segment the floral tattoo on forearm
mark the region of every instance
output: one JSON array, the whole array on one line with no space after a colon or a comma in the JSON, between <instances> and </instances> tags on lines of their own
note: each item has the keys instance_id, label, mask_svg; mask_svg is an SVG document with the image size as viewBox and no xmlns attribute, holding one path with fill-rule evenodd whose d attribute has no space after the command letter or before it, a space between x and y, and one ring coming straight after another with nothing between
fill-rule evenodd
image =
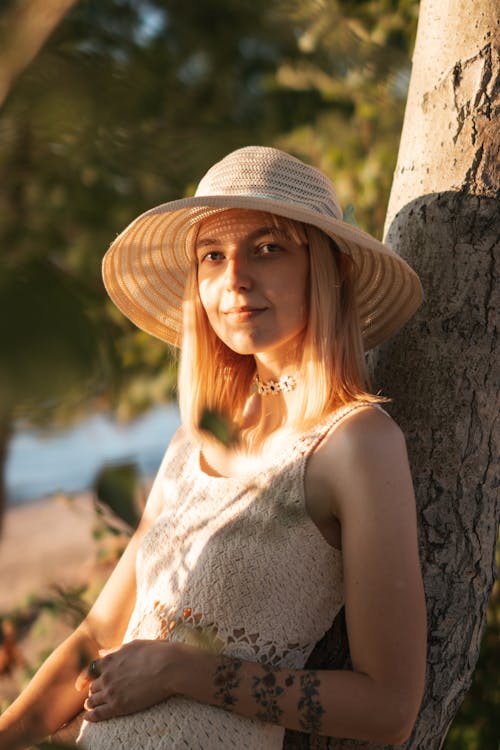
<instances>
[{"instance_id":1,"label":"floral tattoo on forearm","mask_svg":"<svg viewBox=\"0 0 500 750\"><path fill-rule=\"evenodd\" d=\"M319 699L319 691L320 681L315 671L308 671L301 675L300 680L301 696L298 704L298 708L301 713L300 724L304 730L313 734L319 733L321 729L321 718L325 711Z\"/></svg>"},{"instance_id":2,"label":"floral tattoo on forearm","mask_svg":"<svg viewBox=\"0 0 500 750\"><path fill-rule=\"evenodd\" d=\"M257 706L255 717L262 721L279 724L284 712L279 703L279 698L284 695L285 689L295 684L295 676L290 672L280 679L279 670L268 665L261 665L262 672L252 677L251 694ZM326 713L319 699L320 680L315 671L306 671L299 678L300 695L298 703L299 723L303 730L312 734L320 734L322 717ZM243 677L241 672L242 660L224 657L214 671L214 697L217 704L229 711L233 710L238 701L236 692L242 683Z\"/></svg>"},{"instance_id":3,"label":"floral tattoo on forearm","mask_svg":"<svg viewBox=\"0 0 500 750\"><path fill-rule=\"evenodd\" d=\"M264 675L254 676L252 684L252 695L259 708L256 714L256 718L266 722L279 723L280 718L283 714L283 710L279 707L277 699L284 693L284 688L279 685L276 676L276 670L267 665L261 665L264 671ZM290 687L294 681L293 675L288 675L284 681L285 686Z\"/></svg>"},{"instance_id":4,"label":"floral tattoo on forearm","mask_svg":"<svg viewBox=\"0 0 500 750\"><path fill-rule=\"evenodd\" d=\"M217 667L214 674L215 698L219 705L228 710L235 706L237 699L234 693L240 685L241 681L240 671L242 664L241 660L237 659L223 658L221 662Z\"/></svg>"}]
</instances>

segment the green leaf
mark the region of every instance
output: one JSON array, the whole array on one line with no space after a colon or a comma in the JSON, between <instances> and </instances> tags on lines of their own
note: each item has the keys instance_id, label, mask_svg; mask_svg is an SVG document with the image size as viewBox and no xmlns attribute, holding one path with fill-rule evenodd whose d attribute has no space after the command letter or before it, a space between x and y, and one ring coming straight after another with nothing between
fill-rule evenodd
<instances>
[{"instance_id":1,"label":"green leaf","mask_svg":"<svg viewBox=\"0 0 500 750\"><path fill-rule=\"evenodd\" d=\"M220 442L227 447L233 445L236 441L236 434L234 426L228 418L218 412L205 409L202 414L199 425L200 429L208 432L216 438Z\"/></svg>"},{"instance_id":2,"label":"green leaf","mask_svg":"<svg viewBox=\"0 0 500 750\"><path fill-rule=\"evenodd\" d=\"M111 512L128 525L131 529L135 529L140 519L140 514L138 506L137 495L139 484L139 474L135 463L127 463L113 466L106 466L100 470L94 483L94 490L100 503L107 507Z\"/></svg>"}]
</instances>

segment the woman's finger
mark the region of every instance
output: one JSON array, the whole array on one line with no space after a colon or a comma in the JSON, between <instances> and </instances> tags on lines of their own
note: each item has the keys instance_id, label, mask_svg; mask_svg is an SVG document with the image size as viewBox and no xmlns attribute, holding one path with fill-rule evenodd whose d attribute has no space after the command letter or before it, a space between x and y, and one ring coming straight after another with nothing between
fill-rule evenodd
<instances>
[{"instance_id":1,"label":"woman's finger","mask_svg":"<svg viewBox=\"0 0 500 750\"><path fill-rule=\"evenodd\" d=\"M86 710L84 716L84 720L91 722L95 722L110 718L116 715L112 710L104 704L103 704L91 710Z\"/></svg>"},{"instance_id":2,"label":"woman's finger","mask_svg":"<svg viewBox=\"0 0 500 750\"><path fill-rule=\"evenodd\" d=\"M105 698L105 694L102 690L97 692L91 692L87 697L84 703L84 707L87 711L95 708L98 706L102 705L106 702Z\"/></svg>"}]
</instances>

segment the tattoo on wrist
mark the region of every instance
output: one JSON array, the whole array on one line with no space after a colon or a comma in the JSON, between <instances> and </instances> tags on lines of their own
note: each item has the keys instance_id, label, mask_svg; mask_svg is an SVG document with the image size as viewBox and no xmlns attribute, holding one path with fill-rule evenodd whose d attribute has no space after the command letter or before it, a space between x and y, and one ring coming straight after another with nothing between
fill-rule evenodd
<instances>
[{"instance_id":1,"label":"tattoo on wrist","mask_svg":"<svg viewBox=\"0 0 500 750\"><path fill-rule=\"evenodd\" d=\"M241 677L239 673L242 663L240 659L231 659L224 657L217 667L214 673L215 698L219 705L226 709L230 710L236 704L237 699L234 693L241 683Z\"/></svg>"},{"instance_id":2,"label":"tattoo on wrist","mask_svg":"<svg viewBox=\"0 0 500 750\"><path fill-rule=\"evenodd\" d=\"M300 680L301 697L299 698L298 708L301 713L300 724L304 730L313 734L319 733L321 729L321 718L325 711L319 699L319 691L320 681L315 671L308 671L301 675Z\"/></svg>"},{"instance_id":3,"label":"tattoo on wrist","mask_svg":"<svg viewBox=\"0 0 500 750\"><path fill-rule=\"evenodd\" d=\"M272 667L268 665L262 665L264 675L254 676L252 684L252 696L259 707L255 717L265 722L278 723L283 713L283 711L279 706L277 700L284 692L284 688L278 684L276 676L276 670ZM285 686L291 686L294 681L293 675L288 675L285 679Z\"/></svg>"}]
</instances>

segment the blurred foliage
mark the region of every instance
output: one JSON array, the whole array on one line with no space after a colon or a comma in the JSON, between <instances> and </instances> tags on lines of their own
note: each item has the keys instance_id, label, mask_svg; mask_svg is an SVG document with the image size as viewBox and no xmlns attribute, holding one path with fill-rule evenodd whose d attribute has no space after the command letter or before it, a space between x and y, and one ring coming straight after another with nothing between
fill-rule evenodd
<instances>
[{"instance_id":1,"label":"blurred foliage","mask_svg":"<svg viewBox=\"0 0 500 750\"><path fill-rule=\"evenodd\" d=\"M308 122L284 134L276 140L277 144L316 165L332 178L342 204L354 204L360 225L375 235L381 236L397 153L410 74L410 56L416 32L419 5L412 0L376 0L368 2L286 0L283 4L298 29L298 46L303 55L293 62L283 61L277 68L276 84L296 90L316 91L325 106L312 115Z\"/></svg>"},{"instance_id":2,"label":"blurred foliage","mask_svg":"<svg viewBox=\"0 0 500 750\"><path fill-rule=\"evenodd\" d=\"M26 685L41 664L57 644L51 642L51 631L63 621L71 630L78 626L86 614L95 595L93 585L68 588L53 585L44 596L34 595L30 596L27 601L9 612L0 614L0 675L17 674L20 688ZM28 661L24 655L23 642L28 638L34 643L48 635L49 646L37 654L34 662ZM0 699L0 710L5 707Z\"/></svg>"},{"instance_id":3,"label":"blurred foliage","mask_svg":"<svg viewBox=\"0 0 500 750\"><path fill-rule=\"evenodd\" d=\"M49 413L56 408L70 412L81 399L81 393L94 387L94 379L98 376L93 365L100 359L103 365L105 360L102 350L106 330L96 324L88 310L93 305L89 294L75 278L64 272L43 256L28 258L0 277L0 333L6 365L0 368L0 389L4 403L24 403L29 412ZM65 397L63 403L58 403L61 392Z\"/></svg>"}]
</instances>

